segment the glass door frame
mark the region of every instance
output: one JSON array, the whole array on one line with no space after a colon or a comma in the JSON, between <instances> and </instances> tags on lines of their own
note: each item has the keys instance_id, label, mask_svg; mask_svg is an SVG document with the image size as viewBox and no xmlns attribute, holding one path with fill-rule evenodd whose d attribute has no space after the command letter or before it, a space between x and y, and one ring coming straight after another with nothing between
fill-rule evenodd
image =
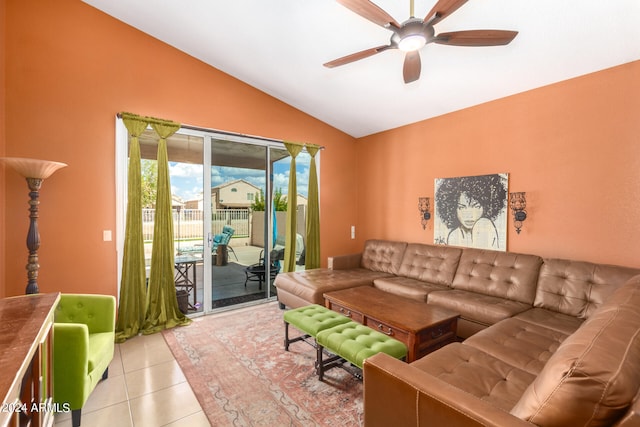
<instances>
[{"instance_id":1,"label":"glass door frame","mask_svg":"<svg viewBox=\"0 0 640 427\"><path fill-rule=\"evenodd\" d=\"M273 212L272 199L274 166L272 162L272 155L273 149L288 154L281 142L266 140L262 138L222 133L212 131L209 147L211 151L211 163L205 168L221 167L244 168L240 165L234 166L216 164L214 147L216 143L236 143L254 147L252 149L260 150L260 155L256 160L260 160L264 166L260 169L251 167L247 169L259 170L264 179L264 184L260 185L263 194L265 206L264 215L257 217L253 211L250 218L258 218L263 224L262 246L263 244L262 259L264 269L260 274L265 285L264 297L256 300L251 298L248 302L239 303L235 305L216 307L205 312L216 312L236 307L268 301L276 300L276 294L271 292L270 280L271 274L271 249L276 242L272 241L273 229ZM211 296L205 296L207 302L214 302L213 288L215 287L215 274L211 270L211 277L205 276L206 283L211 284L206 290L211 292ZM210 209L213 215L213 207L209 204ZM254 234L251 230L250 237Z\"/></svg>"},{"instance_id":2,"label":"glass door frame","mask_svg":"<svg viewBox=\"0 0 640 427\"><path fill-rule=\"evenodd\" d=\"M183 126L176 132L203 138L203 212L204 218L212 218L211 193L211 153L213 140L223 140L265 147L266 156L265 161L265 189L270 191L265 191L265 245L268 249L268 241L273 232L272 184L273 166L271 159L271 149L286 150L280 141L264 138L230 133L208 129L200 129L189 126ZM115 121L115 171L116 203L116 228L115 232L117 265L117 295L120 296L120 289L122 273L122 259L124 251L124 241L127 201L128 155L129 155L128 132L122 120L116 116ZM204 266L203 271L203 311L190 313L188 317L196 317L218 311L212 309L212 287L205 284L212 284L212 257L211 250L204 250L203 255ZM203 221L203 246L211 249L211 221ZM269 251L265 249L265 261L268 269L270 264L270 256ZM274 300L276 295L271 295L269 286L267 286L267 300Z\"/></svg>"}]
</instances>

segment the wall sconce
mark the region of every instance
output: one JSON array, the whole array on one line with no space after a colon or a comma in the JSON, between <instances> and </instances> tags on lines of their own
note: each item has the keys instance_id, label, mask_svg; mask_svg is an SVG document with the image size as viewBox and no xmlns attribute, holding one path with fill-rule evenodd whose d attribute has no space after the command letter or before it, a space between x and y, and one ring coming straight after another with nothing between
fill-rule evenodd
<instances>
[{"instance_id":1,"label":"wall sconce","mask_svg":"<svg viewBox=\"0 0 640 427\"><path fill-rule=\"evenodd\" d=\"M419 197L418 208L419 209L421 222L423 229L426 229L426 226L430 217L430 198L426 197Z\"/></svg>"},{"instance_id":2,"label":"wall sconce","mask_svg":"<svg viewBox=\"0 0 640 427\"><path fill-rule=\"evenodd\" d=\"M510 208L511 208L514 220L514 225L518 234L520 233L522 226L522 222L527 218L526 207L526 192L515 192L510 194Z\"/></svg>"},{"instance_id":3,"label":"wall sconce","mask_svg":"<svg viewBox=\"0 0 640 427\"><path fill-rule=\"evenodd\" d=\"M39 192L41 188L42 182L60 168L68 166L64 163L35 159L24 158L6 157L0 159L2 161L24 177L25 177L30 191L29 194L30 198L29 202L30 222L27 237L27 247L29 251L27 270L28 283L25 292L27 294L33 294L40 293L37 282L39 266L38 259L38 251L40 244L40 238L37 220L39 216L38 208L39 202Z\"/></svg>"}]
</instances>

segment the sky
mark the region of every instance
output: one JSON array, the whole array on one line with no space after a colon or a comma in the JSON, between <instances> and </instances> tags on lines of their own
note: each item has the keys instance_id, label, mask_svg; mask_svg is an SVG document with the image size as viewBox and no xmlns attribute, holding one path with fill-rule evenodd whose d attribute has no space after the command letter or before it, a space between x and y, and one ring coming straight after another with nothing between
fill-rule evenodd
<instances>
[{"instance_id":1,"label":"sky","mask_svg":"<svg viewBox=\"0 0 640 427\"><path fill-rule=\"evenodd\" d=\"M203 181L203 165L171 162L169 163L172 194L180 197L184 201L201 199ZM258 170L215 166L211 169L211 179L213 187L233 180L242 179L260 188L265 188L265 172ZM296 157L297 193L307 197L308 191L308 181L310 156L305 151ZM282 188L282 193L286 195L288 191L290 161L289 157L274 163L274 188Z\"/></svg>"}]
</instances>

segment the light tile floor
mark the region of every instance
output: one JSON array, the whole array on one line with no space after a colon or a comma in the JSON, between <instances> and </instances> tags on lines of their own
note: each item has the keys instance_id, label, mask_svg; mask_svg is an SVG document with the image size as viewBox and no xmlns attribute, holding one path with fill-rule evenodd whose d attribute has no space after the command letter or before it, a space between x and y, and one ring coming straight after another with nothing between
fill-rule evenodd
<instances>
[{"instance_id":1,"label":"light tile floor","mask_svg":"<svg viewBox=\"0 0 640 427\"><path fill-rule=\"evenodd\" d=\"M121 426L150 427L169 426L173 427L188 426L198 427L210 425L187 381L161 334L157 333L152 335L141 335L116 346L114 358L110 365L108 378L98 384L83 407L81 421L83 427ZM71 413L56 415L55 426L71 426Z\"/></svg>"}]
</instances>

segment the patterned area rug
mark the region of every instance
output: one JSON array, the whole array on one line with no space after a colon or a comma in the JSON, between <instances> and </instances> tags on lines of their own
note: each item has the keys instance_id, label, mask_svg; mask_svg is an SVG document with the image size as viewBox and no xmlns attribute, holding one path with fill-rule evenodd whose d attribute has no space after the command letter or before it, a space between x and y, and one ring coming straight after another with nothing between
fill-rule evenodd
<instances>
[{"instance_id":1,"label":"patterned area rug","mask_svg":"<svg viewBox=\"0 0 640 427\"><path fill-rule=\"evenodd\" d=\"M163 331L163 335L198 399L211 424L217 426L363 426L362 393L362 383L342 369L334 368L325 373L324 381L319 381L314 369L315 349L302 341L290 345L289 353L283 350L284 329L281 311L275 301L251 307L198 318L189 326ZM290 331L294 336L297 332L292 326Z\"/></svg>"}]
</instances>

